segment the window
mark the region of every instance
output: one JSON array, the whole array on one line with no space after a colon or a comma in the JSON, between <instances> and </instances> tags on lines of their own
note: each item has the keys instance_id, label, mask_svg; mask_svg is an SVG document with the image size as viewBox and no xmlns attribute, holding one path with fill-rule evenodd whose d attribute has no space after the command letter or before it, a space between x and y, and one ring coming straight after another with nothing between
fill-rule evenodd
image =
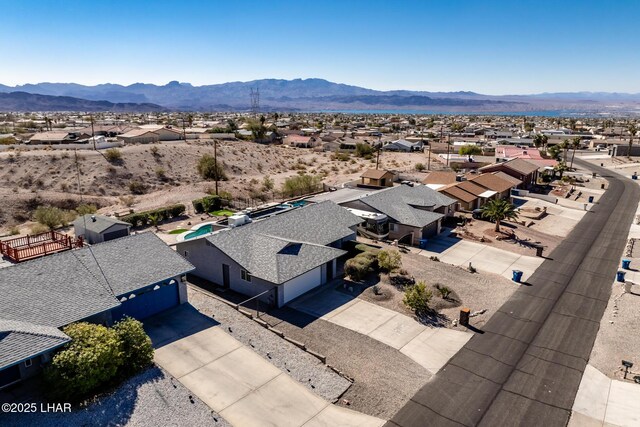
<instances>
[{"instance_id":1,"label":"window","mask_svg":"<svg viewBox=\"0 0 640 427\"><path fill-rule=\"evenodd\" d=\"M392 231L397 231L397 225L394 223L390 223L389 226L389 230Z\"/></svg>"},{"instance_id":2,"label":"window","mask_svg":"<svg viewBox=\"0 0 640 427\"><path fill-rule=\"evenodd\" d=\"M28 361L27 359L24 363L25 367L27 367L27 368L32 366L32 361L30 358Z\"/></svg>"},{"instance_id":3,"label":"window","mask_svg":"<svg viewBox=\"0 0 640 427\"><path fill-rule=\"evenodd\" d=\"M251 282L251 276L247 271L243 270L241 270L241 276L242 280L249 282Z\"/></svg>"}]
</instances>

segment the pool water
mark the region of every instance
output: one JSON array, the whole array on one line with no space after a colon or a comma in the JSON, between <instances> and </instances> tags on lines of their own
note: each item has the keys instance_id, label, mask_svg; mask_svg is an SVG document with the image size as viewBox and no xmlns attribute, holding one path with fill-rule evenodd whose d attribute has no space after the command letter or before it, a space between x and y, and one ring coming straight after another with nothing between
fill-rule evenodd
<instances>
[{"instance_id":1,"label":"pool water","mask_svg":"<svg viewBox=\"0 0 640 427\"><path fill-rule=\"evenodd\" d=\"M184 235L184 240L190 239L204 235L213 232L213 226L210 224L206 224L194 231L188 233Z\"/></svg>"},{"instance_id":2,"label":"pool water","mask_svg":"<svg viewBox=\"0 0 640 427\"><path fill-rule=\"evenodd\" d=\"M299 201L289 202L287 204L293 207L300 207L304 206L309 203L305 200L297 200Z\"/></svg>"}]
</instances>

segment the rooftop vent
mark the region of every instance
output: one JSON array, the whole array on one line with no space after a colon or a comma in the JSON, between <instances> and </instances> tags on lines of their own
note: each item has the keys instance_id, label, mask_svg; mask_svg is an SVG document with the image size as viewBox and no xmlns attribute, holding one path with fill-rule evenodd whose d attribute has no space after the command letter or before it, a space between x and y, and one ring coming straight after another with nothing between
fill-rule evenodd
<instances>
[{"instance_id":1,"label":"rooftop vent","mask_svg":"<svg viewBox=\"0 0 640 427\"><path fill-rule=\"evenodd\" d=\"M96 217L97 216L93 215L91 217L92 222L96 222Z\"/></svg>"}]
</instances>

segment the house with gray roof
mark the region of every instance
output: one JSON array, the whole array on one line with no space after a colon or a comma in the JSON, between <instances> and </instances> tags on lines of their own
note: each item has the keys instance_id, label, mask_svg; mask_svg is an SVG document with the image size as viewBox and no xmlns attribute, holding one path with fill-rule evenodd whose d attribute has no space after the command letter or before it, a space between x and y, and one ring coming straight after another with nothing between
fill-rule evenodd
<instances>
[{"instance_id":1,"label":"house with gray roof","mask_svg":"<svg viewBox=\"0 0 640 427\"><path fill-rule=\"evenodd\" d=\"M267 218L234 228L226 229L202 238L186 240L177 244L177 251L195 266L194 275L251 297L258 296L261 300L279 307L316 287L328 282L336 276L337 259L346 254L341 248L345 242L356 240L356 228L363 220L330 201L307 205Z\"/></svg>"},{"instance_id":2,"label":"house with gray roof","mask_svg":"<svg viewBox=\"0 0 640 427\"><path fill-rule=\"evenodd\" d=\"M382 146L382 151L390 151L407 152L422 151L424 148L424 142L421 140L414 142L409 141L405 139L400 139L395 141L390 142Z\"/></svg>"},{"instance_id":3,"label":"house with gray roof","mask_svg":"<svg viewBox=\"0 0 640 427\"><path fill-rule=\"evenodd\" d=\"M456 200L432 189L424 185L415 185L413 186L402 185L386 189L340 204L344 207L365 211L384 214L389 218L389 239L414 245L418 245L421 240L440 233L443 218L454 214Z\"/></svg>"},{"instance_id":4,"label":"house with gray roof","mask_svg":"<svg viewBox=\"0 0 640 427\"><path fill-rule=\"evenodd\" d=\"M87 214L77 218L73 223L75 235L83 238L85 242L92 244L104 242L129 235L130 233L131 224L119 220L115 218L93 214Z\"/></svg>"},{"instance_id":5,"label":"house with gray roof","mask_svg":"<svg viewBox=\"0 0 640 427\"><path fill-rule=\"evenodd\" d=\"M70 340L60 329L69 324L79 321L106 324L110 324L125 316L143 319L187 301L186 285L181 277L194 269L192 265L170 248L153 233L141 233L84 248L56 254L0 269L0 388L35 374L50 360L51 352Z\"/></svg>"}]
</instances>

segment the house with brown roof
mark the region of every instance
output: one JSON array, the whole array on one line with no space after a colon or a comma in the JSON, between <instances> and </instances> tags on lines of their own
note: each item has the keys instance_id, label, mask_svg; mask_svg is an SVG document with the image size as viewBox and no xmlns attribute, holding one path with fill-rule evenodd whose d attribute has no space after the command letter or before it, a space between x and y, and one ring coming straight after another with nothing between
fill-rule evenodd
<instances>
[{"instance_id":1,"label":"house with brown roof","mask_svg":"<svg viewBox=\"0 0 640 427\"><path fill-rule=\"evenodd\" d=\"M458 200L460 204L459 208L465 210L471 210L480 208L489 201L496 198L497 192L478 185L473 182L465 180L463 181L454 183L440 189L439 191L452 197Z\"/></svg>"},{"instance_id":2,"label":"house with brown roof","mask_svg":"<svg viewBox=\"0 0 640 427\"><path fill-rule=\"evenodd\" d=\"M361 181L360 185L364 186L379 187L393 187L394 174L390 171L375 169L367 169L361 176Z\"/></svg>"},{"instance_id":3,"label":"house with brown roof","mask_svg":"<svg viewBox=\"0 0 640 427\"><path fill-rule=\"evenodd\" d=\"M508 161L493 164L485 166L478 170L483 173L494 172L502 172L521 181L522 183L519 187L529 188L536 183L538 175L538 165L523 159L516 158Z\"/></svg>"},{"instance_id":4,"label":"house with brown roof","mask_svg":"<svg viewBox=\"0 0 640 427\"><path fill-rule=\"evenodd\" d=\"M455 172L451 171L431 171L422 181L422 183L435 190L436 190L447 185L454 184L457 180Z\"/></svg>"},{"instance_id":5,"label":"house with brown roof","mask_svg":"<svg viewBox=\"0 0 640 427\"><path fill-rule=\"evenodd\" d=\"M486 173L470 178L470 182L489 190L497 192L497 198L506 199L510 197L511 190L521 184L521 181L501 172L495 172L493 173ZM505 179L502 175L509 177L511 179Z\"/></svg>"}]
</instances>

